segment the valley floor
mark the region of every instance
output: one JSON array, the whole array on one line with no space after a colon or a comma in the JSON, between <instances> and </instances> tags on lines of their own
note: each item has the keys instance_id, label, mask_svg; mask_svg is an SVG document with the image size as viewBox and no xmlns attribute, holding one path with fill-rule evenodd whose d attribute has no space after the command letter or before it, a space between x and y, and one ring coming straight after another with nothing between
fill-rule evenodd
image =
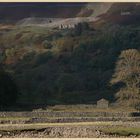
<instances>
[{"instance_id":1,"label":"valley floor","mask_svg":"<svg viewBox=\"0 0 140 140\"><path fill-rule=\"evenodd\" d=\"M1 124L0 127L0 137L8 138L6 137L14 138L18 137L19 138L29 137L46 138L73 138L75 137L80 138L84 137L88 138L107 137L140 137L140 122L123 122L119 121L117 122L90 122L70 123L45 123L25 124Z\"/></svg>"},{"instance_id":2,"label":"valley floor","mask_svg":"<svg viewBox=\"0 0 140 140\"><path fill-rule=\"evenodd\" d=\"M47 107L47 109L37 109L30 111L0 111L0 137L5 138L28 138L26 137L34 138L32 137L41 138L88 138L117 137L140 137L140 112L136 112L136 110L128 109L109 108L107 109L99 109L91 105L77 105L72 106L59 106Z\"/></svg>"}]
</instances>

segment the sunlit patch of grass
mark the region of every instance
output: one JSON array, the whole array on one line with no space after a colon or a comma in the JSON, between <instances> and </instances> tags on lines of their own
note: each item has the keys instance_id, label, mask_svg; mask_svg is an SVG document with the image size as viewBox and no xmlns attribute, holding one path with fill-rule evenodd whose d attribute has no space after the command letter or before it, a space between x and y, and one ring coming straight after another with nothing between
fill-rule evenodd
<instances>
[{"instance_id":1,"label":"sunlit patch of grass","mask_svg":"<svg viewBox=\"0 0 140 140\"><path fill-rule=\"evenodd\" d=\"M0 124L0 130L9 131L18 130L22 130L37 129L41 129L49 127L54 127L69 126L96 126L94 125L101 126L105 126L112 125L112 123L110 122L77 122L73 123L43 123L27 124Z\"/></svg>"},{"instance_id":2,"label":"sunlit patch of grass","mask_svg":"<svg viewBox=\"0 0 140 140\"><path fill-rule=\"evenodd\" d=\"M139 136L140 134L140 128L134 128L130 127L132 128L122 127L117 127L115 128L105 128L101 130L103 132L107 134L113 135L126 136L134 135Z\"/></svg>"},{"instance_id":3,"label":"sunlit patch of grass","mask_svg":"<svg viewBox=\"0 0 140 140\"><path fill-rule=\"evenodd\" d=\"M25 117L0 117L0 121L7 120L12 120L10 121L17 120L29 120L31 118Z\"/></svg>"},{"instance_id":4,"label":"sunlit patch of grass","mask_svg":"<svg viewBox=\"0 0 140 140\"><path fill-rule=\"evenodd\" d=\"M42 38L44 39L56 32L57 32L56 30L52 30L45 27L41 27L31 26L23 27L15 26L15 28L12 28L14 29L4 34L1 41L4 45L4 46L11 47L11 45L14 46L20 46L18 47L25 46L34 45L35 42ZM10 46L8 45L11 44Z\"/></svg>"}]
</instances>

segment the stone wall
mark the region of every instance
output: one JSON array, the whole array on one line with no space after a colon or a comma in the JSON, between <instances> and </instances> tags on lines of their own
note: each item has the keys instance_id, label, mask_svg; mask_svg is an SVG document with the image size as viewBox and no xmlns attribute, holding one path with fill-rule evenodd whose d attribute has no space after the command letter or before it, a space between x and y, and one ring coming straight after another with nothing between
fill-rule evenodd
<instances>
[{"instance_id":1,"label":"stone wall","mask_svg":"<svg viewBox=\"0 0 140 140\"><path fill-rule=\"evenodd\" d=\"M125 122L140 122L140 117L72 117L66 118L68 117L64 118L63 117L61 118L30 118L23 120L22 119L10 120L10 118L6 120L0 120L0 124L24 124L39 123L67 123L82 122L99 122L97 121L101 122L102 121L107 122L111 121L116 122L120 121Z\"/></svg>"},{"instance_id":2,"label":"stone wall","mask_svg":"<svg viewBox=\"0 0 140 140\"><path fill-rule=\"evenodd\" d=\"M0 112L0 117L82 117L80 116L85 117L125 117L136 116L140 116L140 113L133 112L129 113L121 112L53 112L49 111L51 112L45 111L38 111L36 112Z\"/></svg>"}]
</instances>

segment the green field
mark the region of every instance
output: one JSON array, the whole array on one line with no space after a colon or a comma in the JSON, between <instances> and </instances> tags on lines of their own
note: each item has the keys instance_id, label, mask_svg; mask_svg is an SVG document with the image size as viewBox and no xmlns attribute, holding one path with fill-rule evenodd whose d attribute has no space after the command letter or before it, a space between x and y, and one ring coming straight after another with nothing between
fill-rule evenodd
<instances>
[{"instance_id":1,"label":"green field","mask_svg":"<svg viewBox=\"0 0 140 140\"><path fill-rule=\"evenodd\" d=\"M77 122L75 123L44 123L26 124L0 124L0 132L4 132L9 131L7 132L18 131L16 132L21 131L36 131L51 127L83 127L94 127L92 128L96 130L96 129L105 134L110 136L114 136L113 135L121 137L122 136L126 136L126 137L134 135L135 136L139 137L140 135L140 127L138 125L135 127L131 126L130 123L134 124L131 122L124 123L122 122L117 122L119 123L111 122ZM135 122L133 123L138 123L136 122Z\"/></svg>"},{"instance_id":2,"label":"green field","mask_svg":"<svg viewBox=\"0 0 140 140\"><path fill-rule=\"evenodd\" d=\"M103 126L101 125L105 126L112 125L112 122L77 122L75 123L44 123L28 124L19 124L21 125L17 124L0 124L0 130L8 131L21 130L25 130L36 129L34 130L38 129L41 129L49 127L59 127L64 126L62 127L73 126Z\"/></svg>"},{"instance_id":3,"label":"green field","mask_svg":"<svg viewBox=\"0 0 140 140\"><path fill-rule=\"evenodd\" d=\"M100 130L103 132L110 135L115 135L124 136L128 136L133 135L140 136L140 128L133 128L129 127L131 128L123 127L117 127L115 128L109 128L105 129L107 128Z\"/></svg>"}]
</instances>

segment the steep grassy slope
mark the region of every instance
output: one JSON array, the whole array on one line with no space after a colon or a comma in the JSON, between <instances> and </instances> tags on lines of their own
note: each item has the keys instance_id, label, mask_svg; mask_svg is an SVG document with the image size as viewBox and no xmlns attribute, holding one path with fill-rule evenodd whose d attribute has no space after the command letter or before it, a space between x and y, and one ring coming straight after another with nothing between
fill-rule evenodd
<instances>
[{"instance_id":1,"label":"steep grassy slope","mask_svg":"<svg viewBox=\"0 0 140 140\"><path fill-rule=\"evenodd\" d=\"M101 3L88 3L85 5L86 6L82 8L80 12L79 12L77 16L91 16L95 17L105 13L109 10L112 4L113 3L105 3L99 2Z\"/></svg>"}]
</instances>

